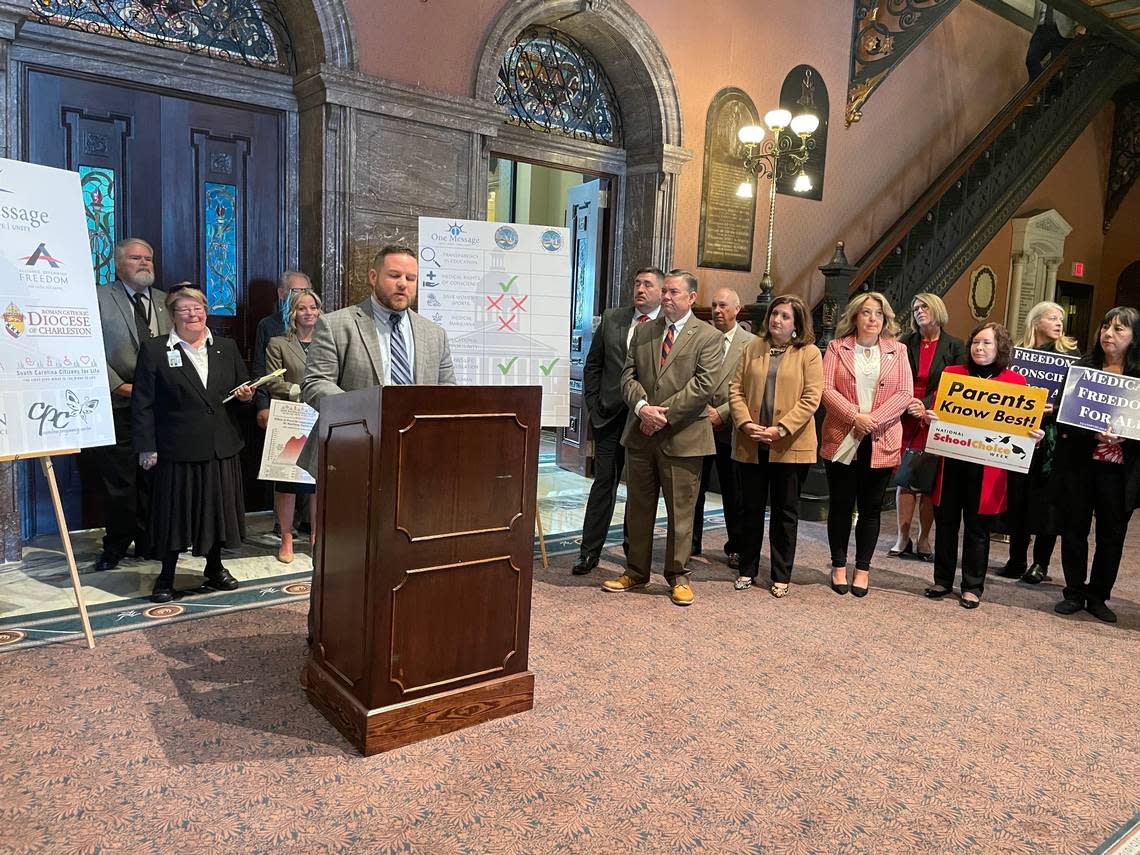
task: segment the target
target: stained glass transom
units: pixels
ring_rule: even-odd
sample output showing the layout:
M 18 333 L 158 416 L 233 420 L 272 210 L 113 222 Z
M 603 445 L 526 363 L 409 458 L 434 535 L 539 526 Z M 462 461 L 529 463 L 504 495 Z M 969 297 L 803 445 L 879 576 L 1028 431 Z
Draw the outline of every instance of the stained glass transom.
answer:
M 253 66 L 292 72 L 293 68 L 288 32 L 274 0 L 31 0 L 31 11 L 43 22 L 120 37 L 127 40 L 169 47 Z
M 115 220 L 116 183 L 114 169 L 80 165 L 79 169 L 80 181 L 92 254 L 92 262 L 96 285 L 109 284 L 115 280 L 114 247 L 116 241 Z
M 545 131 L 562 133 L 578 139 L 614 146 L 621 146 L 621 122 L 614 90 L 603 69 L 586 49 L 564 33 L 545 27 L 532 27 L 523 31 L 508 50 L 500 67 L 495 97 L 496 103 L 508 107 L 510 123 Z
M 235 185 L 207 182 L 205 186 L 204 216 L 205 228 L 206 292 L 210 315 L 236 316 L 237 276 L 237 193 Z

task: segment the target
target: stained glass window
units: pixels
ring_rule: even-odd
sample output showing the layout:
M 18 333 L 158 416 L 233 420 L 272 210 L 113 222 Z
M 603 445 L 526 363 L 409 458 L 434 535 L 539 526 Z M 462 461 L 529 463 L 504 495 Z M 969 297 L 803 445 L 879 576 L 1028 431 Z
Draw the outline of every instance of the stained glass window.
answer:
M 205 234 L 206 292 L 210 315 L 236 316 L 237 274 L 237 195 L 235 185 L 207 182 L 205 186 L 204 211 Z
M 508 50 L 500 67 L 495 97 L 496 103 L 508 107 L 510 123 L 545 131 L 562 133 L 578 139 L 614 146 L 621 146 L 621 122 L 614 90 L 603 69 L 587 50 L 566 34 L 546 27 L 532 27 L 523 31 Z
M 31 12 L 43 22 L 119 37 L 127 40 L 169 47 L 257 67 L 293 72 L 288 32 L 275 0 L 31 0 Z
M 80 165 L 79 170 L 81 187 L 91 247 L 93 267 L 96 285 L 109 284 L 115 280 L 114 247 L 116 241 L 115 216 L 116 182 L 113 169 Z

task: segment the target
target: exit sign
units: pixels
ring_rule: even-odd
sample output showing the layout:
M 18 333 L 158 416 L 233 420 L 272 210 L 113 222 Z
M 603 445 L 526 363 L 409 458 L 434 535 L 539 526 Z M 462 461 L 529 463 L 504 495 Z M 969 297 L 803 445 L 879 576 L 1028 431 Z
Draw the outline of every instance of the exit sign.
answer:
M 1075 277 L 1083 277 L 1084 275 L 1085 266 L 1083 262 L 1073 262 L 1072 267 L 1072 275 Z

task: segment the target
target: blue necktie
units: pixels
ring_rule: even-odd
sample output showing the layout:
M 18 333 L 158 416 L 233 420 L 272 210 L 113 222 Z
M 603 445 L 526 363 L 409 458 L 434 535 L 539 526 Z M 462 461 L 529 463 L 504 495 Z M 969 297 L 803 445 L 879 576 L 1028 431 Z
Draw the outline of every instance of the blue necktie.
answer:
M 401 316 L 392 312 L 389 317 L 392 328 L 391 333 L 391 380 L 394 385 L 412 385 L 413 381 L 407 349 L 400 328 Z

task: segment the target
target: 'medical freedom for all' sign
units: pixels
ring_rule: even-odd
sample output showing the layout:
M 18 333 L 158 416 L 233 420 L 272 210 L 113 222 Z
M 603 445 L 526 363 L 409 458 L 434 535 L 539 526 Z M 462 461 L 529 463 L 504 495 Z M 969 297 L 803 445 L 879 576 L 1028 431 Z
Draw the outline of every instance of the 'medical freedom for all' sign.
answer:
M 1030 434 L 1039 428 L 1048 396 L 1048 390 L 957 374 L 943 373 L 933 409 L 939 418 L 931 424 L 926 447 L 927 451 L 943 456 L 1020 472 L 1028 472 L 1035 446 Z
M 1140 379 L 1075 365 L 1070 367 L 1058 413 L 1058 422 L 1098 432 L 1108 432 L 1129 439 L 1140 440 Z

